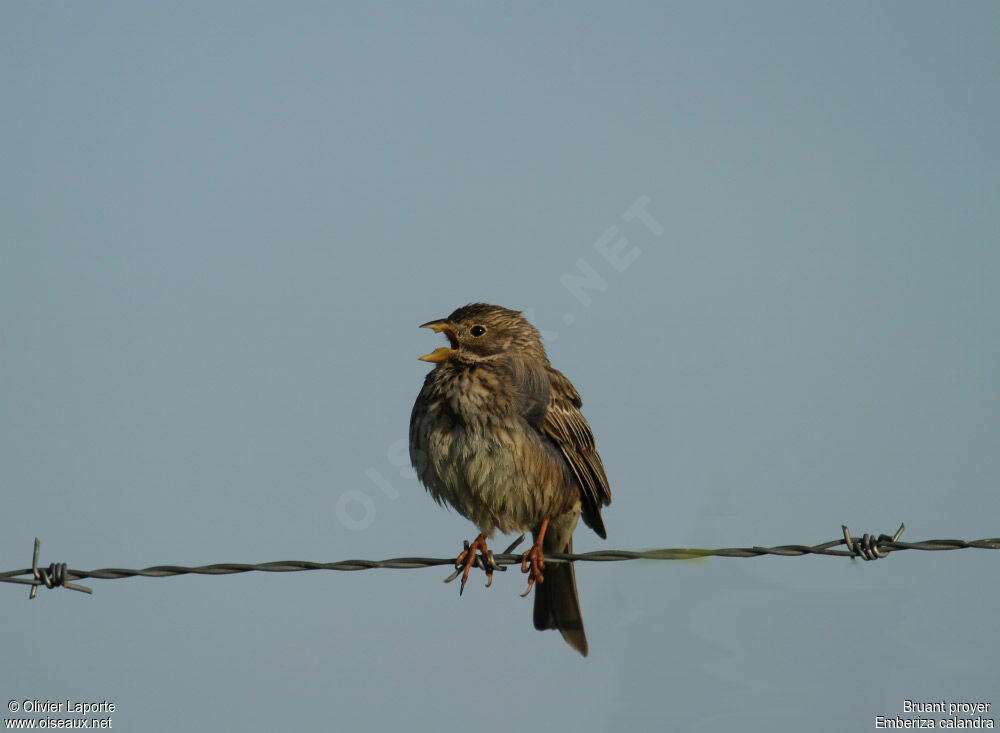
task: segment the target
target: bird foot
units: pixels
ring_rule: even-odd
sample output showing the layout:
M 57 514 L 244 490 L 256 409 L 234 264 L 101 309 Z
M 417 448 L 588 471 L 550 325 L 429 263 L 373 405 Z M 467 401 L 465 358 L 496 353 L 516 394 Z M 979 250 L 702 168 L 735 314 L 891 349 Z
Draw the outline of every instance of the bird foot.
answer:
M 486 573 L 487 579 L 486 588 L 490 587 L 492 583 L 494 570 L 506 570 L 497 564 L 492 553 L 488 548 L 484 537 L 481 533 L 471 544 L 467 541 L 464 542 L 464 549 L 455 560 L 456 571 L 443 581 L 447 583 L 453 581 L 460 573 L 462 577 L 460 588 L 460 596 L 464 592 L 464 588 L 468 579 L 473 565 L 480 568 Z
M 535 582 L 541 583 L 545 581 L 541 571 L 545 569 L 544 557 L 541 545 L 541 537 L 528 551 L 523 553 L 521 567 L 522 572 L 529 573 L 527 590 L 520 595 L 525 598 L 530 592 Z

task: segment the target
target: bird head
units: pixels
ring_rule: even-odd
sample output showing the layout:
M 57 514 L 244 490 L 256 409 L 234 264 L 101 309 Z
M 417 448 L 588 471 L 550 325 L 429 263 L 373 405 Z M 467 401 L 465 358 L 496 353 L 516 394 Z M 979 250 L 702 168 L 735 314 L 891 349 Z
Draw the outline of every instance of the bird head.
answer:
M 513 351 L 528 353 L 537 352 L 544 358 L 544 350 L 539 332 L 518 312 L 498 306 L 480 303 L 474 303 L 459 308 L 447 317 L 425 323 L 421 327 L 430 328 L 436 333 L 442 333 L 448 338 L 449 346 L 443 346 L 419 358 L 426 362 L 440 363 L 450 360 L 472 363 L 492 359 L 502 354 Z

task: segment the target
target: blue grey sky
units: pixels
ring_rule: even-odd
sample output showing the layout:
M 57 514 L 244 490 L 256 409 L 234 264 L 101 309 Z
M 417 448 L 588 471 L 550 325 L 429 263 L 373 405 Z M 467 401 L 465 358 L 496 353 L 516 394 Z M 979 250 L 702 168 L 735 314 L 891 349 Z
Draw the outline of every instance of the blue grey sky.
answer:
M 525 310 L 545 335 L 550 358 L 579 388 L 613 486 L 606 543 L 581 525 L 575 549 L 809 544 L 908 524 L 905 540 L 1000 536 L 1000 247 L 1000 57 L 996 3 L 469 3 L 5 3 L 0 8 L 0 257 L 0 487 L 0 566 L 23 568 L 39 535 L 43 560 L 79 568 L 455 555 L 474 526 L 435 504 L 408 471 L 405 444 L 410 409 L 440 338 L 416 326 L 474 300 Z M 903 715 L 903 700 L 999 702 L 996 669 L 996 552 L 899 553 L 876 564 L 822 557 L 585 564 L 576 569 L 591 655 L 582 660 L 554 633 L 534 632 L 520 573 L 501 574 L 488 591 L 475 576 L 461 599 L 443 569 L 92 581 L 94 595 L 3 586 L 2 700 L 114 701 L 114 730 L 533 730 L 873 730 L 876 715 Z

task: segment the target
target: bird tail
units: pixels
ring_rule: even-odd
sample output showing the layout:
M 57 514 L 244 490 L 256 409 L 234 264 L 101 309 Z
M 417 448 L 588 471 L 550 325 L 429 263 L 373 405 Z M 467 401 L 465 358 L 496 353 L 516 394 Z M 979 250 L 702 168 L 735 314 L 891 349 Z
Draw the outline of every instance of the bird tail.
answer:
M 553 563 L 547 565 L 543 574 L 544 581 L 535 585 L 534 615 L 534 625 L 537 630 L 558 629 L 567 643 L 586 658 L 588 651 L 588 645 L 583 625 L 579 600 L 576 586 L 574 566 L 570 563 Z M 567 536 L 551 531 L 557 528 L 551 525 L 543 539 L 543 551 L 546 555 L 551 552 L 573 553 L 571 526 Z

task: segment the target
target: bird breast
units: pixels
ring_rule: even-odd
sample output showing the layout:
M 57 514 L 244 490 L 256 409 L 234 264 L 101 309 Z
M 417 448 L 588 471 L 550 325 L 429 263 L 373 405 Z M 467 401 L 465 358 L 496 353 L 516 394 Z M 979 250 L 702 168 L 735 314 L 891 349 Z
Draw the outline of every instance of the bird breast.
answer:
M 471 374 L 460 372 L 447 379 L 429 378 L 421 394 L 425 408 L 422 415 L 415 412 L 411 430 L 412 457 L 419 477 L 436 500 L 450 505 L 477 525 L 488 537 L 497 529 L 504 533 L 530 530 L 544 519 L 571 510 L 579 501 L 578 493 L 570 490 L 568 472 L 557 448 L 511 408 L 511 402 L 485 370 L 477 369 Z

